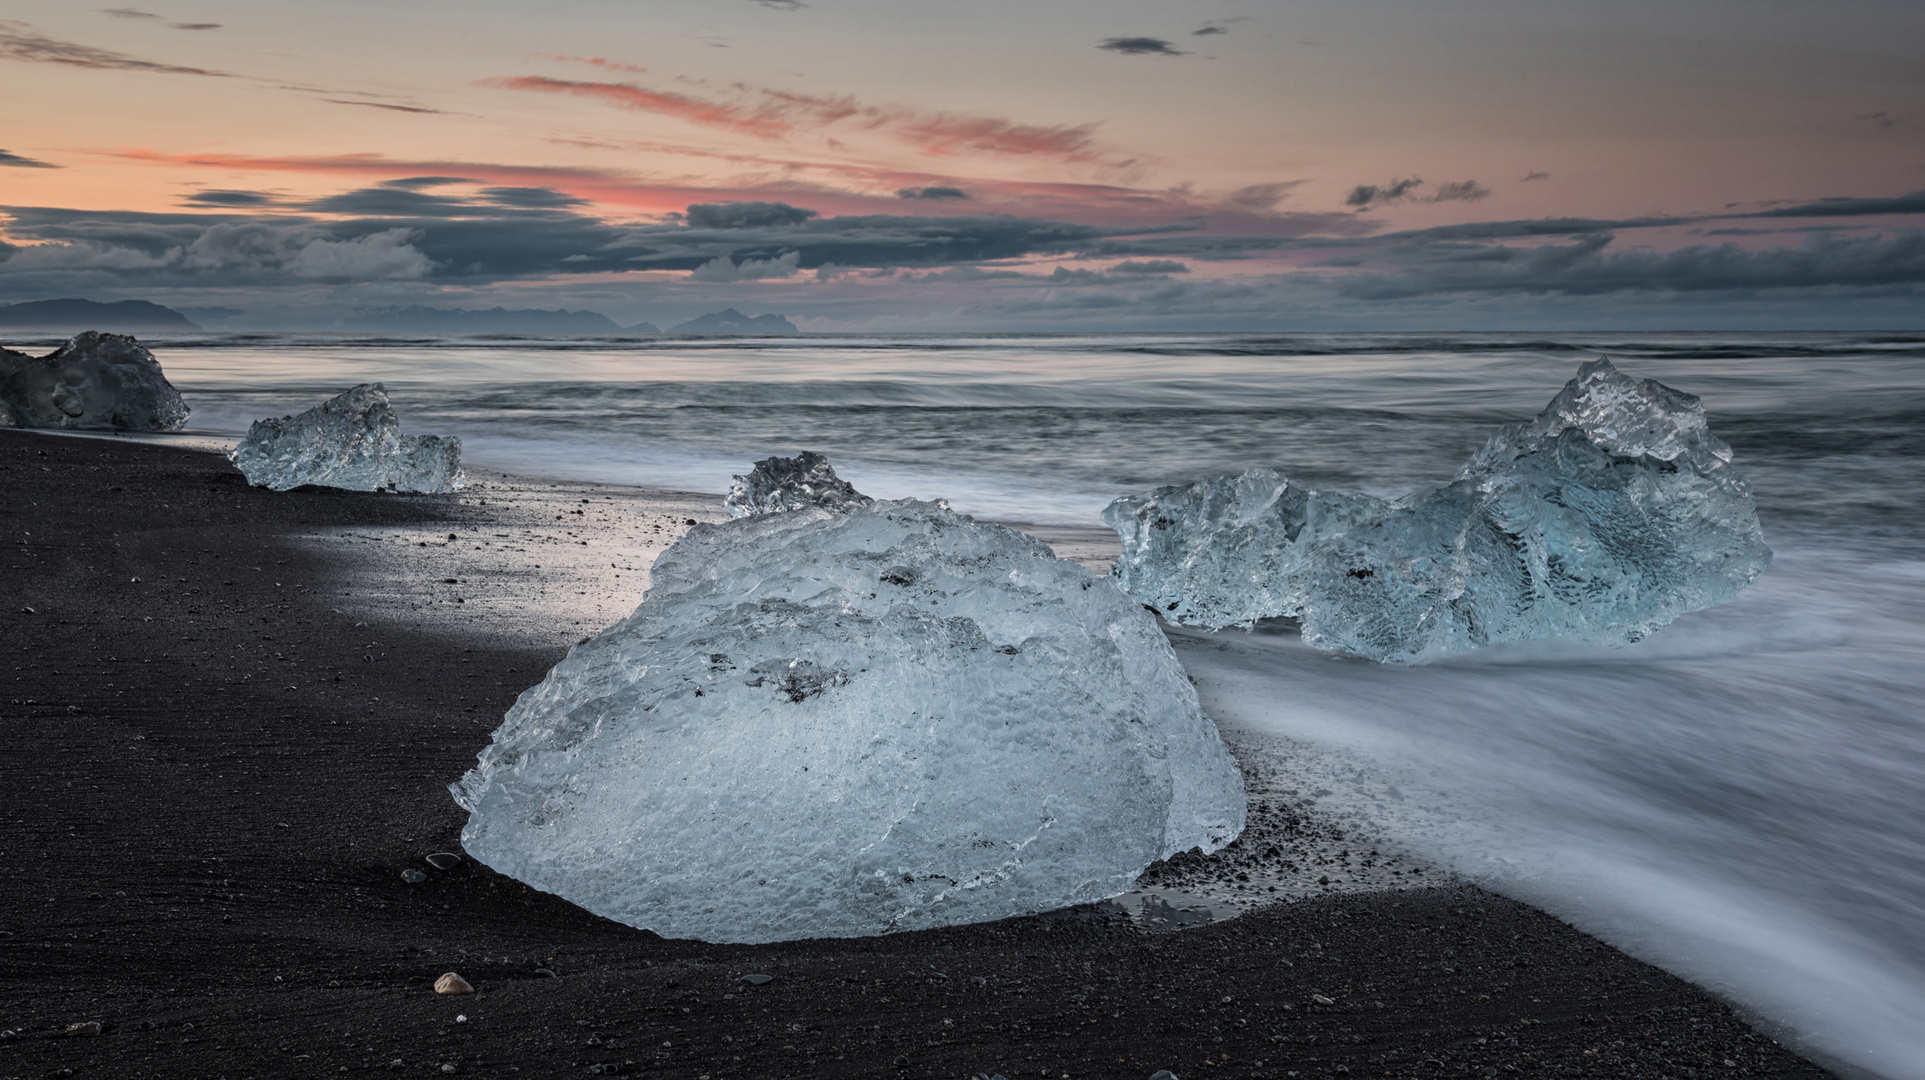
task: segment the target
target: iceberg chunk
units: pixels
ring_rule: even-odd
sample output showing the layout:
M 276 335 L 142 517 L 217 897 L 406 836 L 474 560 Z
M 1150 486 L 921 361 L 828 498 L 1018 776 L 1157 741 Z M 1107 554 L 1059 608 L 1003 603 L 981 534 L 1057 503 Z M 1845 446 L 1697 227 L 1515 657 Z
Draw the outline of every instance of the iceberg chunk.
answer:
M 988 920 L 1106 898 L 1126 891 L 1150 862 L 1190 848 L 1220 849 L 1243 829 L 1242 778 L 1153 618 L 1114 587 L 1028 536 L 921 501 L 859 505 L 840 515 L 816 506 L 695 527 L 656 561 L 649 593 L 632 615 L 579 646 L 515 703 L 474 769 L 450 790 L 470 815 L 461 843 L 480 862 L 602 915 L 674 938 L 743 943 L 863 935 Z
M 76 335 L 56 351 L 40 359 L 0 347 L 0 423 L 16 427 L 156 431 L 179 431 L 186 423 L 190 409 L 164 375 L 156 358 L 132 336 L 89 331 Z
M 786 512 L 808 506 L 818 506 L 835 512 L 845 512 L 872 503 L 872 499 L 856 491 L 851 484 L 837 477 L 825 456 L 814 452 L 805 451 L 792 458 L 772 457 L 757 462 L 748 475 L 735 475 L 724 505 L 732 517 L 739 518 L 762 514 Z
M 1112 569 L 1117 581 L 1128 592 L 1172 622 L 1215 628 L 1236 625 L 1248 628 L 1258 620 L 1294 612 L 1292 596 L 1311 552 L 1352 527 L 1381 517 L 1390 507 L 1386 501 L 1357 493 L 1319 492 L 1297 485 L 1269 468 L 1254 468 L 1241 475 L 1160 488 L 1144 494 L 1116 499 L 1101 515 L 1122 539 L 1123 553 Z
M 1606 357 L 1580 365 L 1579 372 L 1530 423 L 1500 429 L 1460 473 L 1460 478 L 1474 471 L 1487 471 L 1497 456 L 1543 444 L 1569 430 L 1581 431 L 1588 441 L 1616 456 L 1628 458 L 1650 457 L 1666 463 L 1693 453 L 1710 455 L 1728 464 L 1732 459 L 1732 448 L 1709 432 L 1701 400 L 1650 379 L 1638 381 L 1617 371 Z
M 460 441 L 457 437 L 430 435 L 402 436 L 382 383 L 362 384 L 296 416 L 256 420 L 229 457 L 252 484 L 282 491 L 308 484 L 360 491 L 389 490 L 413 493 L 446 493 L 461 489 L 466 482 L 460 466 Z
M 1602 358 L 1586 364 L 1534 421 L 1497 430 L 1448 486 L 1392 502 L 1354 493 L 1308 491 L 1265 469 L 1116 500 L 1103 515 L 1123 539 L 1124 553 L 1114 570 L 1122 587 L 1175 622 L 1218 628 L 1281 615 L 1299 618 L 1306 643 L 1390 662 L 1410 662 L 1501 643 L 1566 636 L 1615 645 L 1635 642 L 1688 612 L 1728 601 L 1770 563 L 1748 483 L 1730 466 L 1731 448 L 1709 432 L 1699 400 L 1651 380 L 1633 381 Z

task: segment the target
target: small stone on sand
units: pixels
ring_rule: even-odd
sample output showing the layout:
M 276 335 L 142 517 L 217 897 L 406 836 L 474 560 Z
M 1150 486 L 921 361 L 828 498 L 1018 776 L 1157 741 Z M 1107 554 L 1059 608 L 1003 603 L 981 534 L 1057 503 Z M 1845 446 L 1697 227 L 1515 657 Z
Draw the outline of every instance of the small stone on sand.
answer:
M 87 1021 L 70 1024 L 64 1029 L 64 1035 L 70 1037 L 85 1037 L 101 1035 L 103 1027 L 101 1021 Z
M 462 995 L 474 993 L 474 987 L 455 972 L 448 972 L 439 977 L 434 984 L 434 989 L 437 994 L 448 995 Z
M 740 981 L 753 985 L 764 985 L 773 981 L 773 977 L 765 974 L 747 974 L 742 977 Z
M 448 852 L 437 852 L 426 855 L 425 860 L 430 866 L 438 870 L 449 870 L 463 861 L 462 856 Z
M 419 884 L 427 880 L 427 875 L 421 871 L 410 868 L 402 871 L 402 876 L 405 882 L 409 884 Z

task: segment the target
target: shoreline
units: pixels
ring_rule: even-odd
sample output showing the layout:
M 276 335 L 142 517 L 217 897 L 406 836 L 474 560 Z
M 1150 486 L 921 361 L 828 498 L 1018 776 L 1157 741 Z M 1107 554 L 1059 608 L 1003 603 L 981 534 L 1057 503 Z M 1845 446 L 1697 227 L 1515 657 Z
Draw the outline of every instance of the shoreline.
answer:
M 148 441 L 0 434 L 0 480 L 11 492 L 8 650 L 19 659 L 6 724 L 0 836 L 13 858 L 0 914 L 0 1022 L 0 1077 L 103 1067 L 120 1076 L 252 1071 L 287 1075 L 389 1068 L 488 1075 L 581 1071 L 601 1063 L 661 1076 L 1149 1075 L 1324 1076 L 1338 1070 L 1423 1076 L 1489 1070 L 1618 1077 L 1706 1068 L 1752 1075 L 1826 1076 L 1743 1023 L 1726 1004 L 1528 907 L 1461 884 L 1323 894 L 1167 935 L 1088 908 L 883 938 L 747 947 L 672 941 L 593 917 L 472 863 L 431 872 L 421 856 L 455 847 L 461 815 L 445 794 L 517 694 L 578 639 L 631 610 L 674 520 L 723 518 L 719 497 L 509 478 L 485 469 L 459 497 L 253 490 L 217 455 Z M 1159 872 L 1221 887 L 1237 865 L 1221 856 Z M 482 991 L 474 998 L 437 998 L 426 980 L 455 969 Z M 102 1038 L 58 1038 L 68 1022 L 108 1023 Z M 1275 837 L 1306 829 L 1279 801 Z M 777 976 L 760 988 L 735 981 L 752 970 Z M 431 877 L 411 887 L 399 871 L 419 867 Z

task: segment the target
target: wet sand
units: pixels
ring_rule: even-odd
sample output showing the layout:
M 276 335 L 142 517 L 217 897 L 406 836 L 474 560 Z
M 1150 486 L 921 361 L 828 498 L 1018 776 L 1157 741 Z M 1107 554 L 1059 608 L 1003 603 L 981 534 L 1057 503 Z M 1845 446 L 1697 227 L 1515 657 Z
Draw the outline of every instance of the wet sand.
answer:
M 217 454 L 146 443 L 0 431 L 0 480 L 8 556 L 0 619 L 13 669 L 0 722 L 0 1076 L 312 1076 L 372 1072 L 518 1076 L 640 1074 L 668 1077 L 1143 1077 L 1163 1068 L 1182 1076 L 1826 1076 L 1705 993 L 1528 908 L 1362 846 L 1267 784 L 1262 748 L 1225 733 L 1252 778 L 1252 831 L 1226 852 L 1154 869 L 1126 902 L 888 938 L 743 947 L 669 941 L 595 917 L 472 863 L 436 871 L 423 856 L 456 849 L 462 816 L 447 794 L 515 697 L 574 643 L 634 608 L 651 560 L 689 521 L 721 518 L 717 497 L 477 475 L 472 489 L 451 498 L 251 489 Z M 1039 533 L 1063 554 L 1100 566 L 1101 536 Z M 431 983 L 453 970 L 477 986 L 475 996 L 436 996 Z M 1242 916 L 1168 932 L 1206 909 Z M 66 1036 L 67 1026 L 97 1021 L 103 1034 Z

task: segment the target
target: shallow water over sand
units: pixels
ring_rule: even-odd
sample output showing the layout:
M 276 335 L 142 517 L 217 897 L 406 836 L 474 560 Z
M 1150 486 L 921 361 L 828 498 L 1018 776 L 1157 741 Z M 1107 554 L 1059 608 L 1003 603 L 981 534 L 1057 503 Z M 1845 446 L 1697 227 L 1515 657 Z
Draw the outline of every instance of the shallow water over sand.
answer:
M 1728 995 L 1828 1053 L 1887 1076 L 1924 1076 L 1925 1040 L 1916 1018 L 1925 1014 L 1925 779 L 1925 563 L 1878 558 L 1838 559 L 1812 548 L 1782 543 L 1773 570 L 1730 605 L 1690 615 L 1639 646 L 1621 650 L 1544 646 L 1504 649 L 1401 672 L 1312 652 L 1288 636 L 1178 633 L 1179 653 L 1220 725 L 1282 735 L 1297 752 L 1285 755 L 1321 793 L 1317 808 L 1498 890 L 1533 901 L 1632 952 Z

